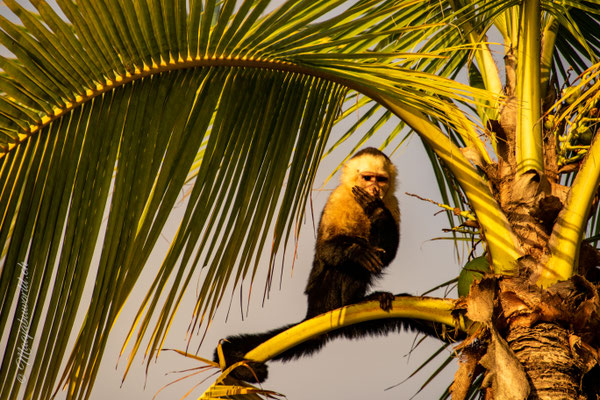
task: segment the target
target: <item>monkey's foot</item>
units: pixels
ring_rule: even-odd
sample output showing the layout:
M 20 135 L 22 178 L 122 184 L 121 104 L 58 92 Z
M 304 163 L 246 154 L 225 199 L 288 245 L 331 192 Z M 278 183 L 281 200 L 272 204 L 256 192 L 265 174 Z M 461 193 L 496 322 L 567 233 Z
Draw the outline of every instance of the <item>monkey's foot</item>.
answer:
M 380 308 L 385 311 L 390 311 L 392 307 L 392 303 L 395 297 L 393 293 L 387 292 L 381 292 L 377 291 L 379 292 L 374 292 L 369 295 L 365 297 L 365 300 L 379 300 L 380 304 Z

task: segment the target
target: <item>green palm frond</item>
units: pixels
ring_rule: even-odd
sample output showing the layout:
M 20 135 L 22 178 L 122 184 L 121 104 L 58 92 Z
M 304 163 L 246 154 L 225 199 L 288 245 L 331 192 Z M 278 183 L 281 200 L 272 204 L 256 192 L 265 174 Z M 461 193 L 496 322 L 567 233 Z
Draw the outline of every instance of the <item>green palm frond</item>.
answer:
M 590 64 L 597 62 L 600 58 L 600 36 L 598 32 L 600 25 L 600 13 L 598 9 L 599 2 L 578 2 L 572 5 L 572 10 L 551 2 L 549 6 L 549 11 L 560 23 L 556 37 L 556 49 L 557 55 L 554 59 L 554 65 L 562 80 L 572 79 L 588 68 Z M 574 76 L 570 77 L 568 72 L 571 67 L 574 71 Z
M 141 348 L 150 359 L 160 350 L 183 295 L 194 278 L 201 281 L 190 330 L 205 326 L 226 294 L 224 288 L 254 278 L 267 242 L 274 256 L 295 235 L 333 124 L 363 106 L 368 111 L 355 125 L 366 127 L 365 140 L 398 113 L 412 117 L 410 125 L 430 132 L 424 136 L 445 201 L 465 209 L 465 201 L 432 151 L 451 150 L 440 156 L 456 174 L 476 181 L 474 193 L 464 190 L 476 210 L 485 210 L 482 217 L 501 223 L 490 234 L 505 232 L 488 189 L 474 167 L 455 150 L 467 146 L 489 161 L 495 137 L 483 138 L 475 124 L 462 110 L 475 109 L 484 123 L 497 114 L 501 80 L 484 37 L 493 22 L 502 20 L 501 33 L 510 38 L 516 1 L 442 2 L 363 0 L 286 1 L 271 11 L 269 0 L 103 0 L 56 0 L 57 10 L 45 0 L 33 0 L 26 6 L 15 0 L 2 1 L 12 14 L 0 17 L 0 132 L 0 312 L 0 331 L 4 350 L 0 370 L 0 397 L 48 398 L 62 381 L 73 398 L 88 398 L 111 328 L 142 273 L 177 202 L 186 205 L 176 234 L 131 329 L 129 363 Z M 566 77 L 569 65 L 577 71 L 599 56 L 597 1 L 560 3 L 542 1 L 542 12 L 557 24 L 555 68 Z M 476 62 L 472 87 L 452 81 L 462 68 Z M 509 242 L 506 269 L 518 254 Z M 389 144 L 404 126 L 401 122 L 383 142 Z M 359 92 L 356 108 L 341 109 L 352 101 Z
M 175 71 L 159 78 L 149 77 L 100 96 L 49 125 L 31 139 L 5 156 L 3 173 L 7 174 L 3 199 L 8 205 L 15 228 L 9 237 L 10 217 L 3 226 L 2 237 L 9 242 L 3 270 L 3 295 L 10 300 L 19 289 L 20 262 L 30 270 L 29 305 L 35 304 L 29 332 L 34 337 L 44 301 L 50 301 L 51 332 L 43 331 L 41 340 L 47 341 L 47 351 L 36 356 L 33 368 L 48 381 L 58 372 L 69 332 L 74 329 L 73 322 L 90 267 L 108 196 L 110 203 L 95 286 L 88 313 L 69 365 L 75 375 L 92 348 L 102 347 L 106 339 L 100 333 L 110 327 L 141 272 L 178 197 L 207 128 L 211 126 L 208 144 L 180 229 L 169 254 L 183 254 L 183 261 L 167 256 L 156 282 L 158 293 L 164 289 L 164 278 L 178 266 L 173 295 L 187 286 L 176 286 L 184 276 L 188 282 L 199 260 L 193 248 L 201 237 L 206 253 L 203 263 L 210 266 L 204 290 L 227 279 L 227 271 L 219 270 L 220 265 L 234 265 L 239 254 L 244 257 L 236 276 L 246 276 L 250 264 L 255 266 L 271 222 L 277 217 L 280 233 L 290 229 L 289 219 L 302 215 L 301 209 L 289 216 L 276 214 L 278 201 L 286 207 L 306 196 L 333 119 L 343 98 L 344 89 L 338 85 L 295 74 L 266 73 L 256 80 L 253 71 L 206 69 L 200 71 Z M 5 367 L 12 372 L 10 361 L 23 343 L 14 342 L 5 354 Z M 86 383 L 94 374 L 98 363 L 91 359 L 81 381 Z M 290 163 L 298 167 L 290 170 L 290 176 L 306 174 L 285 184 L 286 170 L 279 167 Z M 2 329 L 8 321 L 10 302 L 3 302 Z M 210 236 L 223 238 L 217 247 L 204 245 Z M 306 109 L 293 106 L 288 97 L 307 103 Z M 201 299 L 214 308 L 221 297 Z M 15 332 L 24 327 L 14 317 L 11 331 Z M 166 312 L 178 305 L 170 297 L 165 305 Z M 256 233 L 241 249 L 248 229 Z M 48 286 L 54 274 L 57 286 L 49 293 Z M 247 112 L 251 103 L 264 112 Z M 224 159 L 235 161 L 225 167 L 218 164 Z M 189 276 L 182 274 L 191 257 Z M 30 389 L 41 380 L 29 379 Z M 115 167 L 113 190 L 109 191 Z M 75 394 L 84 388 L 73 387 Z M 64 238 L 61 244 L 60 234 L 64 229 Z M 218 103 L 220 97 L 229 101 Z
M 486 93 L 412 68 L 416 55 L 393 48 L 373 49 L 392 33 L 438 27 L 409 28 L 396 25 L 397 17 L 413 11 L 419 2 L 359 1 L 348 7 L 345 1 L 324 0 L 309 3 L 293 0 L 264 15 L 269 0 L 191 1 L 125 0 L 89 1 L 57 0 L 60 12 L 42 0 L 32 1 L 34 11 L 13 0 L 3 2 L 17 18 L 0 18 L 0 42 L 13 56 L 0 56 L 0 201 L 1 207 L 0 246 L 3 250 L 0 284 L 1 307 L 0 332 L 7 338 L 0 374 L 2 397 L 19 391 L 29 398 L 46 398 L 57 389 L 56 381 L 65 382 L 70 397 L 88 397 L 113 323 L 135 285 L 186 182 L 191 187 L 179 229 L 132 328 L 132 357 L 142 346 L 150 356 L 160 349 L 181 299 L 194 274 L 203 274 L 192 329 L 209 320 L 224 295 L 227 284 L 254 277 L 266 240 L 273 235 L 272 252 L 281 249 L 304 214 L 304 206 L 333 123 L 350 88 L 374 97 L 384 92 L 391 99 L 427 113 L 449 125 L 456 116 L 448 116 L 448 99 L 489 98 Z M 20 370 L 13 365 L 31 345 L 35 348 Z M 438 60 L 448 55 L 420 53 L 419 59 Z M 82 323 L 75 318 L 80 310 L 87 312 Z M 192 168 L 196 179 L 188 180 Z
M 413 19 L 422 23 L 425 17 L 430 24 L 429 40 L 423 42 L 421 50 L 434 54 L 440 49 L 447 48 L 447 43 L 453 43 L 455 49 L 464 46 L 462 50 L 453 51 L 449 58 L 441 59 L 425 59 L 417 63 L 412 60 L 414 67 L 427 71 L 433 71 L 443 76 L 455 77 L 459 71 L 469 68 L 471 85 L 483 88 L 494 88 L 492 81 L 499 79 L 499 72 L 493 68 L 486 70 L 486 47 L 490 47 L 493 51 L 504 51 L 498 46 L 482 43 L 492 24 L 500 30 L 508 46 L 518 46 L 519 11 L 517 2 L 486 2 L 482 3 L 460 2 L 450 2 L 439 6 L 440 13 L 436 14 L 433 8 L 425 11 L 414 10 Z M 575 72 L 570 78 L 574 78 L 586 68 L 600 55 L 600 48 L 598 38 L 600 27 L 598 20 L 599 11 L 596 1 L 584 2 L 556 3 L 552 2 L 540 2 L 545 25 L 542 67 L 542 82 L 548 82 L 550 65 L 554 64 L 557 72 L 563 80 L 569 76 L 568 70 L 571 66 Z M 393 45 L 395 50 L 404 51 L 416 42 L 408 38 L 415 32 L 409 32 L 393 41 L 385 40 L 380 43 L 380 47 Z M 490 104 L 483 107 L 477 104 L 477 113 L 483 122 L 497 118 L 497 111 L 501 103 Z M 373 119 L 370 123 L 374 128 L 387 117 L 387 113 L 380 117 Z M 446 187 L 444 175 L 435 174 L 440 188 Z M 456 197 L 456 190 L 446 191 L 445 198 Z M 436 22 L 444 22 L 446 26 L 440 29 L 434 29 Z M 496 138 L 490 135 L 490 143 L 495 150 Z M 456 206 L 466 208 L 466 204 L 459 202 Z M 542 84 L 541 92 L 546 93 L 546 85 Z M 450 137 L 460 137 L 451 132 Z

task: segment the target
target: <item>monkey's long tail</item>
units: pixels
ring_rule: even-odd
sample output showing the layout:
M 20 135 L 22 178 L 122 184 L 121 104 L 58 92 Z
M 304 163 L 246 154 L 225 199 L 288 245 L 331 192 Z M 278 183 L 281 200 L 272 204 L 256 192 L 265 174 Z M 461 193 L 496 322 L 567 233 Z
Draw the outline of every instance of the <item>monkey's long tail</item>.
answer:
M 262 333 L 252 334 L 245 334 L 230 336 L 223 340 L 221 344 L 225 360 L 226 365 L 231 365 L 244 359 L 245 354 L 259 345 L 291 327 L 295 326 L 295 324 L 291 324 Z M 328 335 L 322 336 L 306 341 L 273 357 L 271 360 L 276 360 L 287 361 L 311 354 L 321 349 L 325 344 L 328 339 Z M 232 371 L 230 375 L 238 379 L 253 383 L 262 382 L 268 378 L 268 369 L 265 363 L 246 360 L 248 366 L 241 366 Z M 214 355 L 214 360 L 218 362 L 218 355 L 216 349 Z

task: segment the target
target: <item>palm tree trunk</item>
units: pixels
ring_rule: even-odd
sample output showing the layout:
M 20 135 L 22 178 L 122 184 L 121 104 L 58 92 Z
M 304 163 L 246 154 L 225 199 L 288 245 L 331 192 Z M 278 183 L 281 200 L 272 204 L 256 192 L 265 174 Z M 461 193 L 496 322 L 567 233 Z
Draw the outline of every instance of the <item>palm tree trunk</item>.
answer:
M 534 400 L 583 399 L 587 398 L 582 395 L 581 384 L 586 364 L 575 350 L 573 342 L 579 338 L 557 324 L 544 322 L 531 327 L 517 326 L 510 327 L 506 340 L 525 369 L 531 388 L 529 399 Z

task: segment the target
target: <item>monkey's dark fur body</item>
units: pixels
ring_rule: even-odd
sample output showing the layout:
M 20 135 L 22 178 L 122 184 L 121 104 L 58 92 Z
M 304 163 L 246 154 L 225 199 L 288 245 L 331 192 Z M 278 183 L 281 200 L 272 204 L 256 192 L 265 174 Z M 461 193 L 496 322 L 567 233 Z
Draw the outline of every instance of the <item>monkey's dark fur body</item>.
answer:
M 367 148 L 354 155 L 344 167 L 341 184 L 331 195 L 321 215 L 313 264 L 305 291 L 308 301 L 308 305 L 305 320 L 337 308 L 368 300 L 379 300 L 382 308 L 387 311 L 391 308 L 392 294 L 383 292 L 366 293 L 374 282 L 382 273 L 382 269 L 390 264 L 397 252 L 399 241 L 399 213 L 397 200 L 394 194 L 396 171 L 390 160 L 377 149 Z M 340 336 L 352 338 L 383 334 L 402 329 L 417 330 L 431 334 L 435 327 L 419 321 L 404 319 L 386 319 L 366 322 L 343 328 L 305 342 L 276 356 L 271 359 L 286 361 L 316 352 L 330 339 Z M 263 333 L 231 336 L 221 343 L 227 366 L 244 359 L 246 353 L 267 340 L 295 325 L 289 325 Z M 267 378 L 268 370 L 264 363 L 248 361 L 249 368 L 242 366 L 235 369 L 230 375 L 249 382 L 262 382 Z

